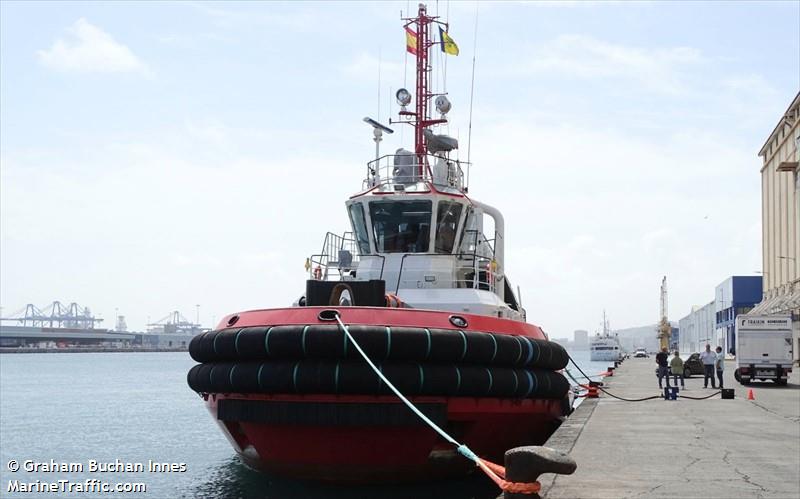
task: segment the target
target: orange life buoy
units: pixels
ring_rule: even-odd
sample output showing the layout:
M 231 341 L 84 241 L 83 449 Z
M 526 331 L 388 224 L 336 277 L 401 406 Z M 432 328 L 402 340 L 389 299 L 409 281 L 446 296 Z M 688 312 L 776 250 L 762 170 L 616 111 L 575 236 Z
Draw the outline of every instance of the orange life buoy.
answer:
M 320 267 L 319 265 L 315 267 L 313 271 L 313 276 L 315 280 L 321 280 L 322 276 L 322 272 L 321 265 Z

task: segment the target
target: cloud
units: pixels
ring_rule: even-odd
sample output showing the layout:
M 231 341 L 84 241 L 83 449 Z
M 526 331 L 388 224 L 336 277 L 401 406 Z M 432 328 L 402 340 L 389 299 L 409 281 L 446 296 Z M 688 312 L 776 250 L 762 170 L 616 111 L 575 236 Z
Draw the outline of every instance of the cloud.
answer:
M 149 74 L 150 70 L 128 47 L 118 42 L 108 33 L 81 18 L 66 30 L 67 36 L 57 39 L 49 50 L 43 50 L 37 51 L 37 56 L 40 62 L 48 68 L 60 71 L 95 72 L 129 72 Z
M 691 47 L 676 47 L 651 49 L 612 43 L 584 35 L 565 34 L 547 42 L 534 49 L 531 62 L 523 66 L 524 70 L 537 73 L 555 72 L 585 79 L 610 78 L 621 79 L 633 79 L 653 90 L 671 93 L 675 93 L 683 90 L 683 72 L 685 68 L 692 67 L 702 63 L 705 59 L 699 50 Z

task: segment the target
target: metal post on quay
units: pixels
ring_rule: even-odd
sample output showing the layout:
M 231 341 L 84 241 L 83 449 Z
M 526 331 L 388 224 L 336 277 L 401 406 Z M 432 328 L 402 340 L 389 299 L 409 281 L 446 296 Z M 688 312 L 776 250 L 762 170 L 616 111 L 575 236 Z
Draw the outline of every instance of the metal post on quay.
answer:
M 514 448 L 506 451 L 504 460 L 506 480 L 515 483 L 537 483 L 540 475 L 547 473 L 561 474 L 568 475 L 574 473 L 578 465 L 572 457 L 564 453 L 548 447 L 538 446 L 524 446 Z M 539 493 L 518 493 L 506 491 L 497 499 L 541 499 Z

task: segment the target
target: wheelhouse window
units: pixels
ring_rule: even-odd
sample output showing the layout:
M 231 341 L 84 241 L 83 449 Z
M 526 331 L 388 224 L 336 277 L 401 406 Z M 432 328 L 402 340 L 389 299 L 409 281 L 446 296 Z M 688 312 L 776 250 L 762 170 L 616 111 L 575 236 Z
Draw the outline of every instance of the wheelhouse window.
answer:
M 448 201 L 443 201 L 438 204 L 435 243 L 435 252 L 438 253 L 448 254 L 452 253 L 462 209 L 462 204 Z
M 357 244 L 361 255 L 366 255 L 370 253 L 369 235 L 365 219 L 364 209 L 361 203 L 352 203 L 348 209 Z
M 428 251 L 432 213 L 432 202 L 428 200 L 420 200 L 418 201 L 374 201 L 369 203 L 370 214 L 376 250 L 382 253 L 423 253 Z

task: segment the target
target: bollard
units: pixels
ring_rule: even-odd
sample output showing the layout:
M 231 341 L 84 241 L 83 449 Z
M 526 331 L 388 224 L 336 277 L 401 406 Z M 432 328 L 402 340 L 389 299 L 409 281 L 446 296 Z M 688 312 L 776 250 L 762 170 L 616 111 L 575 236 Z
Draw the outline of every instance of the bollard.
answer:
M 511 449 L 505 452 L 505 461 L 506 481 L 514 482 L 531 483 L 537 481 L 540 475 L 546 473 L 564 474 L 568 475 L 574 473 L 577 467 L 575 460 L 566 454 L 551 448 L 540 446 L 525 446 Z M 502 498 L 507 499 L 540 499 L 539 494 L 519 494 L 504 492 Z

